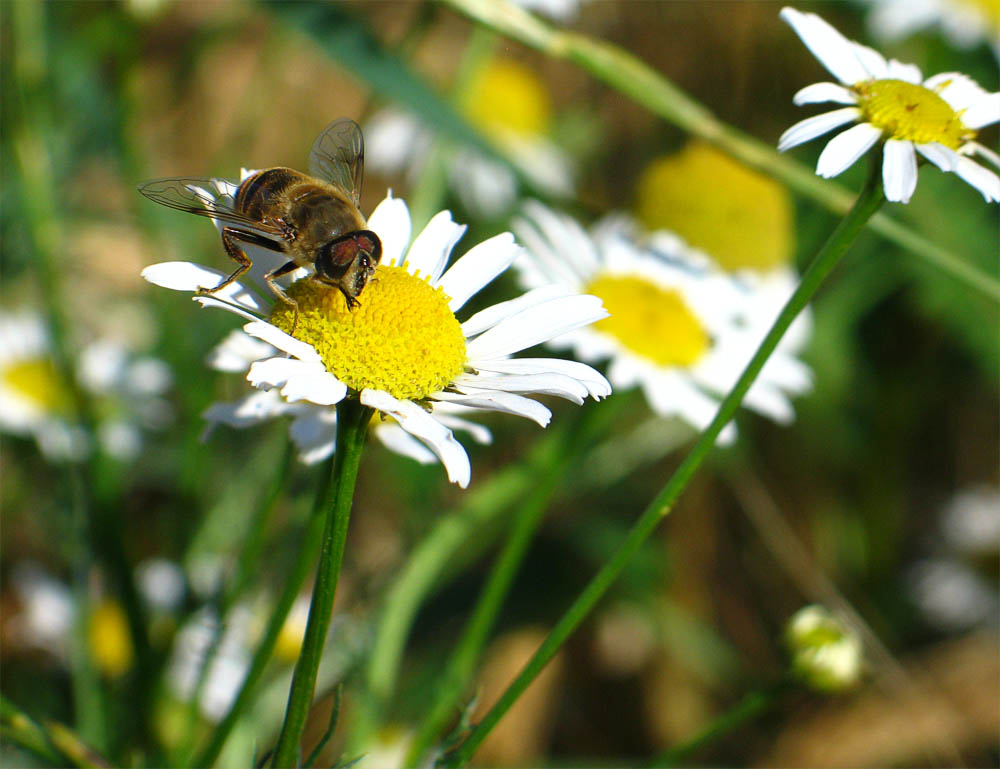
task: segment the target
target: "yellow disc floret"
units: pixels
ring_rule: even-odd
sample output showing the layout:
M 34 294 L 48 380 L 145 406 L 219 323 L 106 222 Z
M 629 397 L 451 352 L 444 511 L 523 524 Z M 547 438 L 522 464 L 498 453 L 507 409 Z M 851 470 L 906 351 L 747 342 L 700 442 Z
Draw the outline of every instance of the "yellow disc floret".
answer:
M 494 62 L 480 70 L 472 79 L 461 100 L 463 110 L 470 120 L 487 133 L 497 133 L 510 132 L 521 135 L 540 135 L 547 131 L 551 120 L 552 106 L 549 96 L 542 82 L 529 68 L 510 60 Z
M 295 336 L 315 347 L 329 371 L 355 392 L 368 388 L 384 391 L 399 399 L 419 400 L 446 387 L 463 371 L 467 360 L 465 338 L 459 322 L 448 305 L 449 297 L 439 288 L 432 287 L 422 278 L 412 275 L 403 268 L 382 265 L 359 298 L 361 305 L 349 310 L 340 290 L 306 279 L 298 281 L 287 292 L 300 306 Z M 270 322 L 287 332 L 292 328 L 294 309 L 279 301 L 273 311 Z
M 726 270 L 750 269 L 764 271 L 788 263 L 793 250 L 793 209 L 791 199 L 784 186 L 738 162 L 706 143 L 692 141 L 680 153 L 655 159 L 642 174 L 637 185 L 636 214 L 647 230 L 668 229 L 678 234 L 691 245 L 708 253 Z
M 0 374 L 6 386 L 46 413 L 55 414 L 68 414 L 72 409 L 72 403 L 69 391 L 52 361 L 46 358 L 30 358 L 13 363 L 4 369 Z
M 658 364 L 668 366 L 689 366 L 696 362 L 710 346 L 710 337 L 678 291 L 658 286 L 641 277 L 604 275 L 598 277 L 587 286 L 585 292 L 601 298 L 611 316 L 596 323 L 593 328 L 615 337 L 629 350 Z
M 851 89 L 858 95 L 858 106 L 867 121 L 877 128 L 882 129 L 888 138 L 924 143 L 937 142 L 956 151 L 966 141 L 974 137 L 975 133 L 963 124 L 959 114 L 936 92 L 923 86 L 893 79 L 885 79 L 856 83 Z

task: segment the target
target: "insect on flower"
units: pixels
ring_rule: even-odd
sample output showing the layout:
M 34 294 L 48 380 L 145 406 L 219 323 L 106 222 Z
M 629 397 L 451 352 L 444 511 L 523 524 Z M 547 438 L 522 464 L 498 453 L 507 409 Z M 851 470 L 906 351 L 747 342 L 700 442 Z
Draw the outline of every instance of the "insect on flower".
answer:
M 350 309 L 360 304 L 357 298 L 374 275 L 383 250 L 379 237 L 368 226 L 359 209 L 364 159 L 363 137 L 359 126 L 347 117 L 332 123 L 316 138 L 309 157 L 310 175 L 280 166 L 253 172 L 237 186 L 232 202 L 222 192 L 212 193 L 220 187 L 210 178 L 181 177 L 158 179 L 140 184 L 139 192 L 161 205 L 219 220 L 223 246 L 238 267 L 218 285 L 199 288 L 199 294 L 212 294 L 233 283 L 252 266 L 252 261 L 240 244 L 251 244 L 283 253 L 289 261 L 263 276 L 276 296 L 295 310 L 295 327 L 298 319 L 298 305 L 275 280 L 301 267 L 314 267 L 313 281 L 340 289 Z

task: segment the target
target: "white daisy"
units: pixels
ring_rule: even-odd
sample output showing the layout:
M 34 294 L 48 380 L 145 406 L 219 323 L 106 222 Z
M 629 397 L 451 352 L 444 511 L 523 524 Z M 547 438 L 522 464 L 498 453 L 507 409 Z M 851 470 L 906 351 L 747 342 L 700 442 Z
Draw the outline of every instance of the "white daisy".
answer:
M 751 299 L 746 285 L 716 268 L 705 255 L 688 248 L 679 238 L 660 232 L 651 248 L 637 248 L 629 221 L 600 222 L 590 235 L 569 216 L 553 212 L 539 203 L 530 201 L 512 227 L 529 253 L 515 264 L 524 288 L 593 294 L 601 298 L 612 316 L 590 327 L 569 332 L 552 341 L 553 346 L 572 349 L 578 357 L 589 362 L 610 359 L 608 376 L 615 388 L 641 387 L 652 409 L 661 416 L 677 416 L 700 431 L 712 421 L 722 397 L 731 389 L 765 333 L 758 302 Z M 749 407 L 784 424 L 795 418 L 788 396 L 810 389 L 810 371 L 791 354 L 789 345 L 779 345 L 743 401 Z M 723 430 L 719 440 L 729 442 L 736 436 L 731 423 Z
M 882 177 L 886 198 L 891 201 L 908 203 L 917 185 L 917 154 L 943 171 L 954 173 L 978 190 L 988 202 L 1000 201 L 1000 176 L 971 159 L 975 154 L 1000 168 L 1000 156 L 973 140 L 978 130 L 1000 120 L 1000 93 L 989 93 L 965 75 L 956 72 L 938 74 L 924 80 L 918 67 L 887 59 L 872 49 L 848 40 L 820 17 L 785 7 L 780 14 L 839 84 L 824 82 L 805 87 L 793 97 L 797 105 L 826 102 L 852 105 L 800 121 L 782 134 L 777 147 L 781 152 L 849 123 L 856 124 L 832 139 L 821 152 L 816 171 L 821 176 L 831 178 L 843 172 L 877 143 L 883 144 Z
M 951 44 L 962 49 L 969 49 L 985 41 L 990 44 L 995 53 L 1000 57 L 1000 8 L 994 3 L 971 0 L 866 0 L 873 7 L 867 18 L 868 27 L 874 36 L 886 41 L 900 40 L 927 28 L 938 27 Z
M 548 137 L 552 108 L 541 80 L 528 68 L 514 61 L 497 60 L 486 67 L 472 79 L 459 106 L 467 116 L 537 188 L 556 196 L 565 197 L 573 191 L 573 173 L 568 156 Z M 438 151 L 444 153 L 449 185 L 466 209 L 479 216 L 495 218 L 508 211 L 516 202 L 519 184 L 517 176 L 509 166 L 472 148 L 440 146 Z M 385 174 L 405 173 L 411 186 L 422 175 L 434 145 L 434 133 L 416 118 L 393 108 L 376 113 L 365 127 L 367 169 Z
M 318 437 L 329 430 L 334 405 L 351 393 L 408 434 L 407 444 L 432 453 L 444 465 L 450 480 L 466 487 L 471 473 L 468 455 L 452 433 L 452 426 L 484 439 L 478 427 L 455 416 L 481 410 L 501 411 L 526 417 L 545 427 L 552 413 L 525 394 L 553 394 L 581 404 L 588 395 L 598 400 L 611 392 L 607 380 L 591 367 L 576 362 L 542 358 L 513 359 L 509 355 L 608 316 L 599 299 L 546 288 L 485 309 L 460 323 L 455 315 L 465 302 L 507 268 L 520 250 L 508 232 L 478 244 L 445 270 L 452 249 L 466 229 L 442 211 L 410 242 L 411 223 L 406 203 L 389 195 L 372 214 L 367 226 L 381 238 L 383 252 L 376 279 L 365 288 L 360 307 L 348 311 L 341 294 L 309 280 L 299 280 L 287 290 L 300 306 L 296 339 L 284 332 L 292 326 L 294 310 L 251 284 L 282 258 L 261 248 L 247 247 L 255 266 L 247 274 L 252 280 L 233 284 L 210 296 L 194 296 L 202 305 L 226 308 L 248 319 L 244 332 L 271 347 L 258 347 L 246 373 L 249 383 L 262 390 L 278 393 L 242 399 L 226 419 L 221 409 L 211 415 L 215 421 L 235 422 L 258 411 L 268 414 L 293 413 L 302 432 L 312 431 L 314 451 L 328 451 L 332 444 Z M 194 292 L 201 286 L 218 285 L 225 273 L 182 261 L 155 265 L 142 271 L 146 280 L 165 287 Z M 233 367 L 236 357 L 230 344 L 215 357 Z M 223 194 L 233 185 L 218 184 Z M 300 448 L 310 443 L 299 435 Z
M 53 362 L 51 342 L 46 325 L 37 313 L 23 311 L 15 313 L 0 312 L 0 429 L 13 434 L 33 437 L 45 455 L 56 460 L 79 460 L 88 452 L 87 432 L 74 420 L 74 406 L 69 389 Z M 93 396 L 98 412 L 98 440 L 106 452 L 119 459 L 131 459 L 142 448 L 141 428 L 159 429 L 170 419 L 170 407 L 161 395 L 171 384 L 170 370 L 162 361 L 149 357 L 135 357 L 117 341 L 99 339 L 82 347 L 74 362 L 79 384 Z

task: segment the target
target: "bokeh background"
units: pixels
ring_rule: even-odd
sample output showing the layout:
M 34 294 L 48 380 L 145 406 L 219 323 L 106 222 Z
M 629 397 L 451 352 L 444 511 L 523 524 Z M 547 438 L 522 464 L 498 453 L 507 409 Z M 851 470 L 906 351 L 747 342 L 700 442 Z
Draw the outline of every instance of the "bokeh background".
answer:
M 477 114 L 467 93 L 470 59 L 509 62 L 519 75 L 493 107 L 560 149 L 574 178 L 563 192 L 522 180 L 520 194 L 544 197 L 587 222 L 612 211 L 635 212 L 650 227 L 670 226 L 693 241 L 722 231 L 734 254 L 763 252 L 763 266 L 805 264 L 837 221 L 826 209 L 779 189 L 766 234 L 744 218 L 721 170 L 669 189 L 684 169 L 656 174 L 657 163 L 686 149 L 688 136 L 575 68 L 484 32 L 448 8 L 421 2 L 318 4 L 133 0 L 126 2 L 2 3 L 0 250 L 4 320 L 61 313 L 71 357 L 99 342 L 119 356 L 119 373 L 136 364 L 135 392 L 96 375 L 89 395 L 111 446 L 97 462 L 77 462 L 16 425 L 2 436 L 2 658 L 2 694 L 35 718 L 80 723 L 71 664 L 75 601 L 84 594 L 96 608 L 87 631 L 109 723 L 120 724 L 117 749 L 147 728 L 168 748 L 212 730 L 211 707 L 191 726 L 169 661 L 184 627 L 228 578 L 252 539 L 263 549 L 240 594 L 234 656 L 244 661 L 294 558 L 319 471 L 291 459 L 284 424 L 217 430 L 201 441 L 203 410 L 246 392 L 240 377 L 209 370 L 204 358 L 238 321 L 143 282 L 142 267 L 174 258 L 227 267 L 216 233 L 204 221 L 153 205 L 135 191 L 140 180 L 175 175 L 237 177 L 240 167 L 304 166 L 313 138 L 330 120 L 348 115 L 365 127 L 387 108 L 410 110 L 451 149 L 460 146 L 449 119 L 488 138 L 496 115 Z M 517 709 L 504 720 L 476 759 L 482 765 L 635 765 L 686 739 L 742 698 L 779 680 L 787 667 L 781 628 L 800 606 L 816 601 L 851 608 L 881 645 L 869 650 L 867 679 L 851 692 L 833 696 L 798 689 L 785 693 L 753 721 L 697 750 L 684 763 L 784 766 L 996 765 L 999 686 L 998 628 L 998 304 L 925 261 L 870 233 L 862 236 L 814 303 L 811 335 L 801 355 L 814 371 L 814 389 L 795 401 L 796 421 L 787 427 L 741 412 L 737 444 L 714 454 L 675 510 Z M 479 707 L 495 698 L 680 462 L 694 435 L 653 415 L 637 393 L 619 393 L 615 422 L 563 479 L 505 606 L 478 677 Z M 769 2 L 595 2 L 556 22 L 621 46 L 657 69 L 727 122 L 768 143 L 806 114 L 790 102 L 795 91 L 825 74 Z M 378 610 L 408 554 L 442 514 L 458 509 L 506 468 L 523 463 L 542 433 L 536 426 L 501 417 L 486 420 L 496 436 L 492 447 L 469 446 L 474 478 L 467 492 L 448 485 L 442 470 L 400 457 L 372 442 L 363 459 L 333 631 L 345 686 L 340 726 L 328 751 L 331 764 L 345 747 Z M 490 568 L 508 513 L 502 513 L 464 546 L 417 615 L 392 705 L 367 751 L 373 761 L 411 729 Z M 164 573 L 169 600 L 153 610 L 152 642 L 163 659 L 155 712 L 137 715 L 128 702 L 133 657 L 122 637 L 120 601 L 101 569 L 79 569 L 85 538 L 73 488 L 89 483 L 139 574 Z M 998 210 L 954 177 L 925 168 L 911 205 L 890 207 L 892 216 L 996 278 Z M 872 28 L 873 3 L 804 3 L 846 34 L 931 73 L 958 69 L 997 91 L 997 58 L 986 41 L 958 50 L 937 26 L 885 43 Z M 390 187 L 421 215 L 445 207 L 469 227 L 465 247 L 507 228 L 518 201 L 485 212 L 440 179 L 375 162 L 371 141 L 362 207 L 369 213 Z M 295 645 L 267 670 L 266 696 L 242 723 L 222 761 L 238 765 L 276 734 Z M 53 418 L 64 418 L 71 400 L 50 361 L 25 380 Z M 483 304 L 515 295 L 511 277 L 489 286 Z M 7 744 L 1 759 L 10 766 L 39 761 Z M 306 740 L 319 739 L 330 705 L 326 698 Z M 265 516 L 259 512 L 279 476 L 287 484 Z M 812 165 L 823 144 L 817 141 L 792 153 Z M 417 82 L 434 97 L 402 105 Z M 549 402 L 559 424 L 577 408 Z M 864 170 L 855 168 L 840 181 L 857 190 Z M 995 125 L 982 141 L 996 147 Z

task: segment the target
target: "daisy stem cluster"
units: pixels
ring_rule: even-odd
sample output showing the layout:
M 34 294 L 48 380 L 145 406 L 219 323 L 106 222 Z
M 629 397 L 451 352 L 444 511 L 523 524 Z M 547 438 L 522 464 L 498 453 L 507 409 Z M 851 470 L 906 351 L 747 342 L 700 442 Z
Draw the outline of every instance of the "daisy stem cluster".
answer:
M 688 133 L 712 144 L 749 166 L 782 182 L 795 191 L 818 202 L 832 212 L 843 215 L 852 207 L 852 194 L 839 185 L 817 177 L 812 171 L 758 140 L 719 120 L 707 109 L 644 62 L 617 46 L 576 33 L 556 28 L 527 11 L 502 0 L 442 0 L 457 11 L 503 35 L 555 58 L 571 61 L 587 72 Z M 884 214 L 877 214 L 871 221 L 871 228 L 884 238 L 919 256 L 960 282 L 1000 303 L 1000 281 L 962 260 L 955 254 L 935 244 Z
M 715 444 L 716 439 L 723 428 L 734 416 L 744 396 L 793 321 L 815 294 L 819 287 L 884 200 L 877 164 L 873 163 L 867 182 L 852 208 L 819 251 L 731 391 L 722 402 L 715 417 L 657 497 L 653 500 L 633 526 L 623 543 L 579 595 L 515 679 L 462 743 L 444 759 L 444 765 L 453 767 L 465 765 L 489 733 L 597 604 L 635 554 L 669 512 Z
M 529 495 L 519 505 L 514 514 L 510 531 L 470 617 L 442 675 L 427 715 L 415 737 L 407 758 L 407 766 L 417 765 L 426 750 L 439 738 L 463 695 L 498 615 L 531 542 L 551 501 L 563 484 L 567 472 L 575 466 L 580 456 L 615 418 L 626 400 L 618 397 L 599 407 L 592 406 L 583 410 L 572 429 L 564 432 L 559 448 L 545 466 L 534 466 L 534 478 Z
M 300 741 L 314 692 L 317 673 L 331 618 L 346 538 L 356 479 L 365 438 L 373 411 L 353 398 L 345 398 L 337 406 L 337 448 L 334 458 L 332 496 L 326 515 L 318 569 L 302 649 L 294 670 L 285 717 L 275 750 L 272 767 L 293 767 L 298 765 Z

